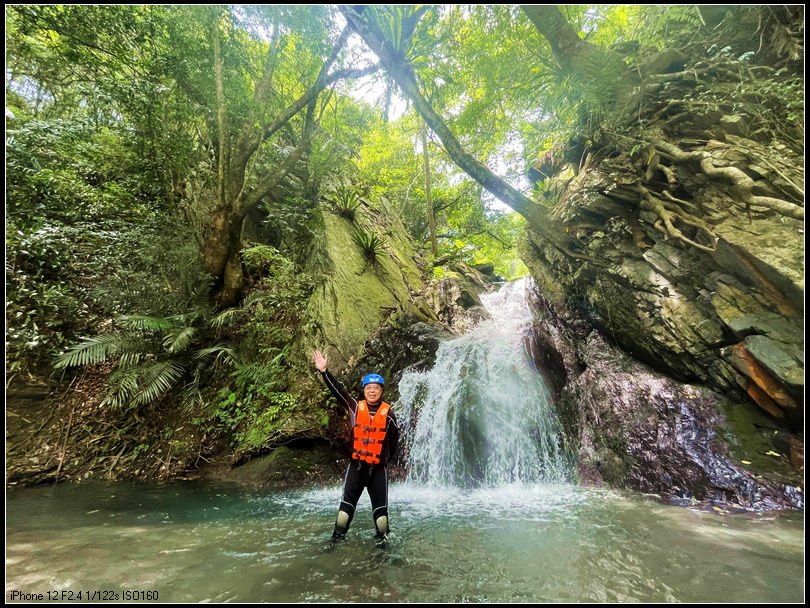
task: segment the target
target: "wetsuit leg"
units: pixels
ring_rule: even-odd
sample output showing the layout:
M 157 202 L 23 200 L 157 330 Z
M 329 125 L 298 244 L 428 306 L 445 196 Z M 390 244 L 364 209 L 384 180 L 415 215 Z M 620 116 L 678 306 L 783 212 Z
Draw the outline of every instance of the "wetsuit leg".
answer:
M 365 486 L 364 480 L 361 475 L 361 471 L 358 470 L 356 461 L 351 461 L 348 466 L 345 477 L 343 496 L 341 500 L 333 534 L 333 538 L 340 538 L 344 537 L 354 516 L 356 506 L 359 499 Z
M 383 466 L 375 466 L 371 468 L 368 483 L 368 489 L 372 505 L 372 515 L 377 533 L 377 537 L 382 537 L 389 532 L 388 517 L 388 480 L 386 468 Z

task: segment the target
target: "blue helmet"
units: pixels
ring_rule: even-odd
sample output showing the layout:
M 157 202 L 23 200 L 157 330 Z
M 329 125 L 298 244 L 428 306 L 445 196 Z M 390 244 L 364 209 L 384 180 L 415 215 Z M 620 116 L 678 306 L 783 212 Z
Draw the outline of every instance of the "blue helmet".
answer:
M 362 377 L 362 387 L 364 388 L 367 384 L 372 383 L 377 383 L 384 387 L 384 380 L 382 376 L 376 373 L 368 374 Z

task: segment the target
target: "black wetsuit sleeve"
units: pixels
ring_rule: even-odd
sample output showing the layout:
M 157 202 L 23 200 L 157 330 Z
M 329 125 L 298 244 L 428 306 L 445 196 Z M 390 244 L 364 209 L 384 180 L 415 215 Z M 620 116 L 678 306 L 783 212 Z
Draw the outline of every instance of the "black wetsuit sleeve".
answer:
M 387 464 L 393 461 L 396 455 L 400 436 L 398 423 L 394 414 L 390 410 L 387 416 L 386 443 L 387 442 L 385 463 Z
M 346 390 L 344 386 L 327 370 L 321 373 L 322 376 L 327 387 L 338 402 L 346 406 L 352 415 L 356 415 L 357 406 L 357 402 Z

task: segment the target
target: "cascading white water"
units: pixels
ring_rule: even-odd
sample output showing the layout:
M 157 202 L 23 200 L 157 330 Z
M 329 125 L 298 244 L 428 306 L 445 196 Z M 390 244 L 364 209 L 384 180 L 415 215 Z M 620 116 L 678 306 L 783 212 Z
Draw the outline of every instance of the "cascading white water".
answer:
M 492 317 L 479 323 L 469 334 L 440 344 L 434 366 L 430 371 L 405 373 L 399 385 L 398 418 L 404 422 L 408 460 L 409 479 L 432 485 L 471 486 L 544 481 L 565 482 L 570 466 L 559 443 L 559 426 L 550 404 L 549 393 L 525 348 L 524 341 L 531 324 L 528 296 L 529 278 L 504 285 L 497 293 L 483 295 L 480 299 Z

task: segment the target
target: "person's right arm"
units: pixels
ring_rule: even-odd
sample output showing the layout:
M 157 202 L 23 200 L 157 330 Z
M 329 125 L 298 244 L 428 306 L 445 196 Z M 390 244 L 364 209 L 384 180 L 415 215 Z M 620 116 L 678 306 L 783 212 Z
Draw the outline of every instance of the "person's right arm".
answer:
M 313 362 L 323 378 L 328 388 L 337 401 L 345 405 L 349 410 L 352 416 L 356 415 L 357 406 L 357 402 L 346 390 L 343 386 L 328 370 L 326 357 L 319 351 L 315 351 L 313 358 Z

